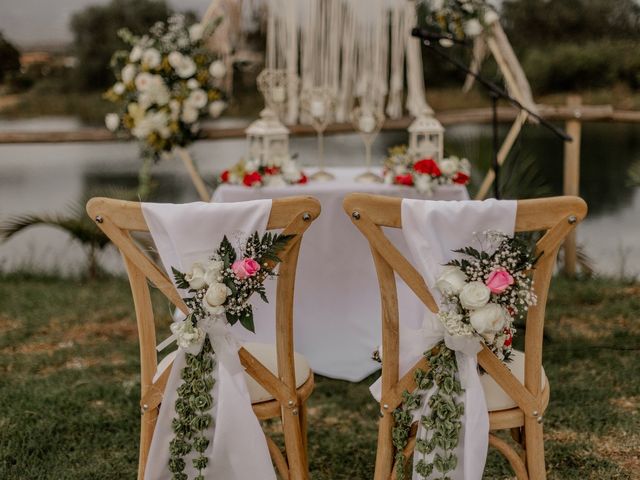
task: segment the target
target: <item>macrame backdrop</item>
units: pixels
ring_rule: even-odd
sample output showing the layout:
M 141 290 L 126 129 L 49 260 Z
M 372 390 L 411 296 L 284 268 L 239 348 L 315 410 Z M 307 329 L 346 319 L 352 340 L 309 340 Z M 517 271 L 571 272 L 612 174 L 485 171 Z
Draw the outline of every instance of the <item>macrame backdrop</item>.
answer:
M 212 48 L 224 54 L 230 67 L 234 50 L 242 45 L 242 32 L 249 23 L 255 22 L 256 14 L 267 12 L 267 48 L 265 65 L 267 69 L 287 72 L 287 101 L 284 118 L 289 125 L 298 122 L 300 113 L 299 97 L 301 92 L 314 88 L 327 88 L 335 97 L 335 121 L 346 122 L 356 103 L 392 118 L 403 116 L 403 99 L 406 98 L 405 108 L 413 116 L 433 112 L 426 101 L 421 48 L 419 40 L 411 37 L 411 28 L 417 24 L 416 3 L 432 0 L 213 0 L 203 20 L 210 20 L 222 16 L 222 23 L 210 43 Z M 495 57 L 510 93 L 528 107 L 536 109 L 529 84 L 504 32 L 497 20 L 475 39 L 471 69 L 478 71 L 486 54 L 490 53 Z M 464 90 L 469 89 L 474 82 L 468 77 Z
M 418 40 L 411 38 L 410 31 L 415 22 L 415 2 L 410 0 L 267 0 L 268 12 L 266 68 L 282 69 L 300 77 L 300 91 L 321 88 L 328 89 L 336 99 L 335 120 L 341 122 L 348 121 L 349 115 L 356 104 L 397 119 L 403 114 L 402 102 L 405 96 L 404 85 L 409 85 L 406 95 L 409 112 L 415 115 L 429 108 L 425 99 L 421 54 Z M 286 123 L 296 123 L 299 109 L 296 92 L 290 91 L 288 97 Z

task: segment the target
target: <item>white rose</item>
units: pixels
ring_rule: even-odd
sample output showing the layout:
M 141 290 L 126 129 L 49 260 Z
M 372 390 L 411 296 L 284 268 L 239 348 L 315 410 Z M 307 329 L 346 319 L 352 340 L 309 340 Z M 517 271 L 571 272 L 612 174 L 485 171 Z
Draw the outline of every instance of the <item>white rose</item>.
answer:
M 464 173 L 468 175 L 470 175 L 471 169 L 471 165 L 468 159 L 464 158 L 463 157 L 460 161 L 459 166 L 459 170 Z
M 431 5 L 433 10 L 436 11 L 440 10 L 442 9 L 444 4 L 444 0 L 432 0 L 432 4 Z
M 451 176 L 455 174 L 458 170 L 459 160 L 455 157 L 451 157 L 443 159 L 439 163 L 439 167 L 443 175 L 447 176 Z
M 191 89 L 196 89 L 200 87 L 200 85 L 198 81 L 194 78 L 192 78 L 187 81 L 187 87 Z
M 196 71 L 196 65 L 194 61 L 190 58 L 182 55 L 182 61 L 174 68 L 179 77 L 184 78 L 189 78 L 193 76 Z
M 188 105 L 185 105 L 185 107 L 182 113 L 181 118 L 185 123 L 190 124 L 196 122 L 199 116 L 199 114 L 198 110 Z
M 489 25 L 497 21 L 498 21 L 499 17 L 497 13 L 492 9 L 487 9 L 484 15 L 484 20 L 487 25 Z
M 181 106 L 180 102 L 178 100 L 172 99 L 169 103 L 170 113 L 171 111 L 170 116 L 172 120 L 176 120 L 179 118 Z
M 208 282 L 206 282 L 205 277 L 206 269 L 201 263 L 197 262 L 192 265 L 190 272 L 185 275 L 185 278 L 189 284 L 191 289 L 198 290 L 204 288 Z
M 117 130 L 120 124 L 120 119 L 118 114 L 114 113 L 108 113 L 105 117 L 105 124 L 107 129 L 113 132 Z
M 285 181 L 282 176 L 283 175 L 267 175 L 263 177 L 264 186 L 277 188 L 284 187 L 287 185 Z
M 226 107 L 227 106 L 226 102 L 219 100 L 217 100 L 212 102 L 209 106 L 209 115 L 214 118 L 215 118 L 219 117 Z
M 122 82 L 118 82 L 114 84 L 112 88 L 114 93 L 118 95 L 122 95 L 125 91 L 125 86 Z
M 414 185 L 417 191 L 423 194 L 430 195 L 432 194 L 432 185 L 433 183 L 431 177 L 428 175 L 416 175 L 414 178 Z
M 464 30 L 466 35 L 471 37 L 475 37 L 481 33 L 482 33 L 483 28 L 480 22 L 476 19 L 470 19 L 464 26 Z
M 135 62 L 139 61 L 141 57 L 143 52 L 142 48 L 138 45 L 137 45 L 135 46 L 134 46 L 130 53 L 129 58 L 130 62 Z
M 488 303 L 491 293 L 490 289 L 483 283 L 479 281 L 474 281 L 465 285 L 460 292 L 459 297 L 462 307 L 468 310 L 474 310 L 484 306 Z
M 461 269 L 455 266 L 450 265 L 445 267 L 436 282 L 436 286 L 443 295 L 454 295 L 459 294 L 462 289 L 465 285 L 467 277 Z
M 204 90 L 200 89 L 194 89 L 190 94 L 186 101 L 190 105 L 197 109 L 203 108 L 207 104 L 208 100 L 207 95 Z
M 221 274 L 224 267 L 224 262 L 217 260 L 211 260 L 206 266 L 206 271 L 204 276 L 206 283 L 210 285 L 220 282 L 221 278 Z
M 183 59 L 183 55 L 179 52 L 175 51 L 173 51 L 169 53 L 167 58 L 169 63 L 174 69 L 181 65 Z
M 204 32 L 204 28 L 201 24 L 197 23 L 196 23 L 189 27 L 189 36 L 192 42 L 194 42 L 199 41 L 202 37 Z
M 221 60 L 216 60 L 210 64 L 209 68 L 209 72 L 214 79 L 219 79 L 225 76 L 227 70 L 225 64 Z
M 134 65 L 130 64 L 128 64 L 122 69 L 121 74 L 122 81 L 126 84 L 127 84 L 131 83 L 134 79 L 136 73 L 136 69 Z
M 393 172 L 392 171 L 388 171 L 384 174 L 383 183 L 389 185 L 393 184 L 394 176 Z
M 228 289 L 226 285 L 222 283 L 214 283 L 210 285 L 204 297 L 203 302 L 203 307 L 212 314 L 216 314 L 220 313 L 220 309 L 215 307 L 220 307 L 226 301 L 228 294 Z
M 301 173 L 298 167 L 295 162 L 289 160 L 284 163 L 282 167 L 282 174 L 285 180 L 289 182 L 298 182 L 301 177 Z
M 479 334 L 494 334 L 503 329 L 507 320 L 507 315 L 504 309 L 500 305 L 493 303 L 489 303 L 475 310 L 470 314 L 469 319 L 472 326 Z
M 153 48 L 148 48 L 150 49 L 146 49 L 142 55 L 142 63 L 149 68 L 154 69 L 160 66 L 162 57 L 160 53 L 157 49 Z
M 182 321 L 172 323 L 170 327 L 173 334 L 176 335 L 176 339 L 178 346 L 184 349 L 188 354 L 199 354 L 205 339 L 205 332 L 199 328 L 193 326 L 191 320 L 187 319 Z
M 153 80 L 153 75 L 147 72 L 143 72 L 138 74 L 135 78 L 135 86 L 138 91 L 143 92 L 150 88 Z

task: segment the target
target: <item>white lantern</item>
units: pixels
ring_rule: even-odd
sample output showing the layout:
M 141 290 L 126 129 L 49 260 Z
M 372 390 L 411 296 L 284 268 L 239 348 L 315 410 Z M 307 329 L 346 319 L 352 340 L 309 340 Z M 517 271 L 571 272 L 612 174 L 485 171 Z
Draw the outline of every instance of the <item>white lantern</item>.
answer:
M 444 149 L 443 143 L 444 133 L 444 129 L 440 122 L 435 117 L 425 114 L 420 114 L 408 128 L 410 136 L 409 145 L 409 153 L 416 158 L 423 158 L 430 157 L 437 161 L 442 160 Z
M 270 167 L 275 166 L 280 166 L 285 160 L 289 158 L 289 131 L 280 121 L 275 113 L 271 110 L 267 108 L 260 113 L 261 118 L 253 122 L 245 131 L 249 145 L 249 160 L 256 161 L 261 165 Z

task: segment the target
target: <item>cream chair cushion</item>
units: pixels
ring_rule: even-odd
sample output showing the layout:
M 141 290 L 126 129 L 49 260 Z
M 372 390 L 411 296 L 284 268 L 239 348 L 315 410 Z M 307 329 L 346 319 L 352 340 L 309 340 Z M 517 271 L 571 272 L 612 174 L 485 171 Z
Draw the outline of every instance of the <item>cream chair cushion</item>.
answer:
M 268 369 L 277 376 L 277 360 L 276 347 L 274 344 L 252 343 L 247 343 L 242 346 Z M 250 395 L 252 404 L 271 400 L 275 397 L 268 392 L 249 375 L 245 374 L 247 385 Z M 305 357 L 298 353 L 294 353 L 296 388 L 300 387 L 309 379 L 311 372 L 309 365 Z
M 488 411 L 496 411 L 509 409 L 517 407 L 516 403 L 496 382 L 491 376 L 486 373 L 480 376 L 485 395 L 486 402 L 488 407 Z M 516 378 L 524 385 L 524 363 L 525 355 L 522 351 L 512 350 L 511 361 L 506 364 Z M 542 389 L 544 389 L 547 383 L 547 377 L 542 367 Z

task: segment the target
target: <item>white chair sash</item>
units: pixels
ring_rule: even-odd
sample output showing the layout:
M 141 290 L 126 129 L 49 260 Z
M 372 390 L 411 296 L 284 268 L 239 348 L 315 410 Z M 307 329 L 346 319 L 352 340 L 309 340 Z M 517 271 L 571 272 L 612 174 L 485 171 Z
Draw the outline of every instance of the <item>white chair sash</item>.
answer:
M 216 367 L 213 374 L 215 383 L 211 393 L 214 400 L 212 411 L 213 422 L 205 434 L 211 441 L 205 453 L 209 460 L 204 477 L 229 480 L 275 480 L 276 476 L 271 461 L 264 433 L 252 409 L 251 402 L 238 352 L 239 344 L 229 327 L 212 321 L 206 329 L 217 357 Z M 142 203 L 142 211 L 165 269 L 173 282 L 172 266 L 183 272 L 188 271 L 194 262 L 204 262 L 214 253 L 225 234 L 232 243 L 256 231 L 263 233 L 266 229 L 271 209 L 271 200 L 258 200 L 249 202 L 217 204 L 200 202 L 183 205 Z M 175 408 L 177 389 L 182 382 L 181 373 L 186 361 L 185 353 L 181 348 L 169 354 L 174 360 L 165 391 L 152 441 L 145 472 L 145 480 L 161 480 L 173 478 L 168 467 L 170 441 L 173 437 L 171 422 L 176 415 Z M 188 456 L 184 472 L 192 479 L 197 474 Z
M 423 277 L 437 303 L 441 305 L 442 297 L 436 287 L 436 281 L 446 263 L 455 258 L 454 250 L 475 244 L 475 234 L 488 230 L 498 230 L 513 236 L 518 202 L 489 200 L 483 201 L 436 201 L 404 199 L 402 203 L 402 230 L 416 268 Z M 488 447 L 489 420 L 484 394 L 478 373 L 476 356 L 481 346 L 478 340 L 454 338 L 448 335 L 436 315 L 426 310 L 422 328 L 417 330 L 400 325 L 400 375 L 406 373 L 421 357 L 424 352 L 443 340 L 447 346 L 455 351 L 461 383 L 465 391 L 461 398 L 465 406 L 459 445 L 456 451 L 458 461 L 457 468 L 449 475 L 456 480 L 481 480 Z M 421 408 L 414 412 L 414 420 L 418 420 L 429 412 L 428 399 L 432 394 L 432 390 L 423 393 Z M 381 393 L 380 379 L 371 386 L 372 395 L 379 400 Z M 423 457 L 417 452 L 414 456 L 414 466 Z M 419 423 L 417 436 L 423 437 L 422 426 Z M 413 480 L 422 480 L 414 469 Z M 436 472 L 429 478 L 436 478 Z

